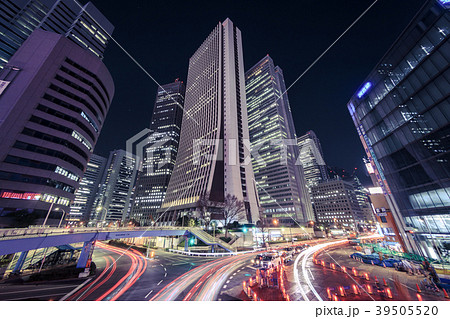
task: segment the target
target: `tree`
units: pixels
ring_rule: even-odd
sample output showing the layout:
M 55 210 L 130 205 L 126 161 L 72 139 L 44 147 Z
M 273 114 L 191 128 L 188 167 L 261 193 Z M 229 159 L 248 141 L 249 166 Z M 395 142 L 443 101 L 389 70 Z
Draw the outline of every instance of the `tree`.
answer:
M 212 206 L 211 205 L 211 201 L 209 200 L 210 194 L 211 193 L 207 192 L 200 195 L 199 199 L 196 204 L 196 208 L 197 208 L 199 212 L 199 216 L 200 220 L 204 222 L 205 228 L 207 229 L 211 221 L 211 214 L 212 213 L 208 212 L 208 207 Z
M 225 237 L 228 237 L 228 226 L 231 222 L 235 220 L 239 220 L 245 212 L 245 207 L 244 202 L 238 199 L 235 195 L 227 194 L 224 201 L 223 208 L 222 212 L 223 214 L 222 218 L 224 226 L 226 230 Z
M 259 212 L 259 219 L 256 224 L 259 230 L 262 235 L 263 244 L 264 248 L 266 244 L 266 240 L 268 240 L 268 221 L 267 219 L 263 214 L 261 210 Z

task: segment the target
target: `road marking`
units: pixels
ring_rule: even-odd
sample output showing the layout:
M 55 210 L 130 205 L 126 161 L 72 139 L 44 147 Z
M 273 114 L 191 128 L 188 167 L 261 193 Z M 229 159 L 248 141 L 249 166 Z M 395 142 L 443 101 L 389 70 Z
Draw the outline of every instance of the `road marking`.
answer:
M 6 299 L 2 301 L 10 301 L 26 299 L 33 298 L 41 298 L 45 297 L 58 296 L 64 295 L 67 293 L 60 293 L 58 294 L 53 294 L 37 296 L 30 296 L 18 298 L 10 299 Z
M 167 275 L 167 273 L 165 273 L 164 277 L 168 276 Z
M 226 283 L 228 284 L 230 281 L 231 280 L 227 280 Z
M 71 291 L 60 299 L 60 301 L 64 301 L 65 300 L 75 293 L 83 287 L 93 279 L 94 278 L 90 278 L 86 280 L 81 284 L 79 285 L 75 289 Z
M 309 267 L 308 270 L 313 280 L 315 280 L 315 279 Z
M 221 297 L 220 299 L 219 297 L 218 301 L 222 301 Z
M 239 272 L 242 270 L 240 269 L 238 270 L 236 271 Z
M 227 288 L 227 285 L 225 285 L 224 284 L 223 289 Z
M 249 268 L 255 270 L 259 269 L 251 266 L 250 266 L 246 266 Z
M 152 289 L 144 298 L 147 298 L 153 291 Z
M 5 292 L 1 292 L 0 294 L 12 294 L 26 292 L 30 292 L 46 290 L 51 290 L 67 288 L 76 287 L 81 286 L 79 285 L 67 285 L 69 286 L 53 287 L 43 288 L 39 289 L 27 290 L 15 291 Z
M 400 284 L 409 289 L 413 291 L 417 291 L 416 290 L 404 284 L 399 282 Z M 395 281 L 391 278 L 389 278 L 389 280 L 394 282 Z
M 164 266 L 164 271 L 168 271 L 167 270 Z
M 163 281 L 162 279 L 157 285 L 160 285 Z
M 162 267 L 164 267 L 164 265 L 162 264 L 159 265 Z
M 231 279 L 234 277 L 232 276 L 228 277 Z
M 236 275 L 236 271 L 235 273 L 232 274 L 235 275 Z

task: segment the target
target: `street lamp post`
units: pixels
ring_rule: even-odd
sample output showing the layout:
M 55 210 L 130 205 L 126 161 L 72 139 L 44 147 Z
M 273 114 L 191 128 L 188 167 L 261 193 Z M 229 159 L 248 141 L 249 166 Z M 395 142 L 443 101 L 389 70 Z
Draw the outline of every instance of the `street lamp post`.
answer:
M 60 228 L 62 222 L 66 214 L 65 210 L 61 208 L 57 208 L 54 210 L 59 211 L 61 209 L 63 212 L 62 216 L 59 223 L 58 228 Z
M 54 203 L 55 202 L 52 202 L 49 209 L 47 214 L 42 225 L 43 228 L 45 226 L 49 216 L 52 210 Z
M 101 227 L 102 229 L 106 221 L 107 210 L 106 208 L 102 206 L 98 206 L 96 209 L 97 213 L 100 213 L 103 209 L 105 212 L 106 213 L 102 214 L 101 223 Z

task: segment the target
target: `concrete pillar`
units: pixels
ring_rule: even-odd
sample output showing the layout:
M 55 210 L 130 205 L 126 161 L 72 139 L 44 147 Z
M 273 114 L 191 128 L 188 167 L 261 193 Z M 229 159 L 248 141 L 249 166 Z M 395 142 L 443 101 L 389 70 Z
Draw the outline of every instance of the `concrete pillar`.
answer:
M 23 251 L 25 252 L 21 252 L 18 260 L 16 264 L 12 273 L 18 274 L 22 268 L 25 261 L 26 257 L 28 253 L 28 251 Z
M 94 249 L 94 245 L 95 241 L 88 241 L 84 243 L 84 244 L 78 260 L 77 267 L 78 268 L 85 268 L 90 266 L 90 263 L 92 255 Z
M 187 251 L 189 250 L 188 245 L 189 247 L 189 238 L 188 236 L 184 236 L 185 240 L 184 250 Z
M 211 245 L 211 252 L 214 253 L 215 251 L 215 245 Z

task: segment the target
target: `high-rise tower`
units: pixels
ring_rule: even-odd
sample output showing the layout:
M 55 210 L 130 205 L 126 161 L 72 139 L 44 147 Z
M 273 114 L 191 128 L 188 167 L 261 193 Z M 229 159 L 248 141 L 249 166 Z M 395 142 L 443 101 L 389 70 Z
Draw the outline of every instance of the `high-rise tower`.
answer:
M 135 198 L 130 218 L 136 220 L 142 225 L 148 225 L 159 220 L 156 212 L 160 207 L 164 199 L 177 156 L 181 127 L 182 122 L 185 91 L 185 86 L 183 82 L 176 80 L 175 82 L 164 85 L 158 88 L 152 116 L 149 135 L 144 149 L 142 171 L 139 172 L 136 183 Z
M 190 59 L 186 89 L 185 106 L 179 148 L 175 166 L 163 205 L 159 211 L 164 214 L 165 220 L 174 221 L 182 214 L 195 211 L 200 197 L 207 196 L 212 203 L 210 209 L 219 209 L 226 195 L 234 196 L 245 204 L 245 213 L 237 219 L 250 222 L 256 222 L 259 215 L 256 192 L 249 148 L 245 141 L 249 140 L 247 113 L 241 32 L 228 18 L 224 23 L 219 23 Z
M 75 198 L 70 208 L 70 212 L 67 218 L 70 222 L 88 221 L 90 216 L 95 198 L 97 194 L 106 165 L 107 159 L 101 156 L 92 153 L 83 176 L 80 183 L 79 187 L 75 192 Z
M 73 0 L 2 0 L 0 7 L 0 70 L 4 66 L 33 31 L 37 29 L 53 32 L 63 35 L 74 42 L 81 47 L 91 52 L 98 57 L 102 58 L 107 44 L 114 29 L 113 25 L 102 15 L 94 5 L 90 2 L 82 6 Z
M 324 181 L 328 179 L 327 168 L 326 163 L 325 165 L 324 157 L 320 141 L 314 131 L 310 130 L 305 135 L 298 137 L 297 141 L 300 151 L 300 160 L 302 164 L 304 171 L 306 182 L 309 189 L 314 186 L 317 186 L 318 182 Z
M 90 221 L 92 223 L 122 222 L 126 220 L 130 211 L 130 205 L 132 193 L 136 178 L 136 156 L 123 150 L 113 150 L 110 154 L 102 179 L 98 195 L 93 204 Z
M 248 111 L 250 140 L 252 149 L 252 162 L 257 185 L 259 200 L 265 217 L 269 219 L 276 219 L 282 224 L 293 224 L 297 221 L 304 223 L 314 219 L 309 195 L 301 163 L 297 162 L 299 155 L 294 124 L 285 86 L 284 78 L 281 68 L 275 65 L 270 57 L 266 56 L 246 72 L 246 91 Z

